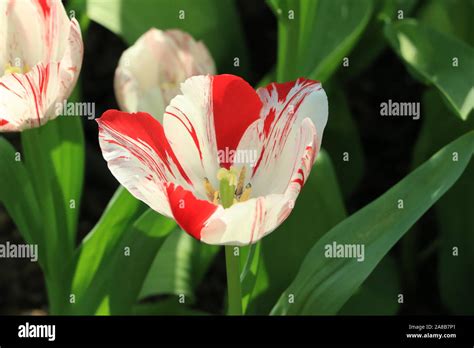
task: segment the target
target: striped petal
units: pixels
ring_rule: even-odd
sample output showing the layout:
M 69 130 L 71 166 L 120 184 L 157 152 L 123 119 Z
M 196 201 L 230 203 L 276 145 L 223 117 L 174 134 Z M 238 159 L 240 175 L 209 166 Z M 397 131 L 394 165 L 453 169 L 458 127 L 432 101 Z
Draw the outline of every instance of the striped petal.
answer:
M 262 196 L 272 193 L 283 193 L 287 187 L 294 169 L 302 154 L 297 150 L 301 148 L 301 125 L 305 119 L 309 119 L 316 129 L 317 139 L 315 145 L 317 153 L 321 144 L 323 132 L 327 121 L 328 107 L 326 95 L 319 82 L 299 78 L 297 81 L 280 84 L 273 83 L 257 91 L 262 101 L 263 105 L 259 120 L 249 127 L 238 146 L 238 150 L 242 152 L 256 151 L 256 161 L 253 163 L 251 181 L 255 196 Z
M 99 141 L 104 158 L 108 163 L 109 168 L 118 181 L 136 197 L 144 202 L 157 212 L 167 216 L 171 216 L 166 187 L 168 181 L 192 191 L 193 185 L 182 167 L 165 136 L 163 128 L 160 123 L 147 113 L 139 113 L 131 114 L 115 110 L 108 110 L 97 121 L 99 125 Z
M 1 2 L 0 11 L 5 14 L 4 20 L 0 21 L 0 46 L 2 50 L 0 54 L 0 132 L 11 131 L 20 131 L 27 128 L 39 126 L 56 117 L 60 110 L 58 106 L 71 92 L 77 80 L 82 63 L 83 45 L 79 25 L 75 19 L 70 21 L 60 0 L 35 0 L 11 1 Z

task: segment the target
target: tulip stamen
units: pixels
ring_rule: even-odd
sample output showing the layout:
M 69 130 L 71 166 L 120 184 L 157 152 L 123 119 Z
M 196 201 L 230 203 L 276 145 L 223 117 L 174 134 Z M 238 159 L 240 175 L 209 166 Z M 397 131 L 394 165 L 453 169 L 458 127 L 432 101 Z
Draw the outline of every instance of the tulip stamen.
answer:
M 239 170 L 235 166 L 231 166 L 230 169 L 220 168 L 217 173 L 217 178 L 219 182 L 219 190 L 215 189 L 206 176 L 204 179 L 204 187 L 208 200 L 216 204 L 221 204 L 225 209 L 237 203 L 247 201 L 251 196 L 252 188 L 250 183 L 244 186 L 246 174 L 246 167 L 244 166 Z
M 208 200 L 212 201 L 215 200 L 216 197 L 216 193 L 218 193 L 210 182 L 206 176 L 204 179 L 204 185 L 206 192 L 206 193 Z

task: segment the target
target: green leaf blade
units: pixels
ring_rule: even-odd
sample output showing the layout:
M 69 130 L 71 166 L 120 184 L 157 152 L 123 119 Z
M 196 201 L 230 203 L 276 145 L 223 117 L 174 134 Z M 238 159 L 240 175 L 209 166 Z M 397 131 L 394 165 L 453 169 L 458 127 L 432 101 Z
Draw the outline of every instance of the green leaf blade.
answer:
M 382 258 L 401 237 L 420 217 L 431 206 L 456 182 L 470 161 L 474 147 L 474 130 L 443 148 L 416 170 L 402 180 L 379 198 L 339 224 L 321 238 L 309 252 L 292 284 L 282 295 L 272 311 L 272 315 L 299 314 L 336 314 L 344 304 L 370 274 Z M 361 263 L 352 258 L 325 258 L 325 246 L 335 241 L 340 244 L 365 244 L 365 260 Z M 454 151 L 459 153 L 459 161 L 453 162 L 451 158 Z M 404 209 L 398 209 L 397 203 L 400 198 L 404 200 Z M 288 295 L 293 295 L 295 299 L 294 303 L 289 303 Z

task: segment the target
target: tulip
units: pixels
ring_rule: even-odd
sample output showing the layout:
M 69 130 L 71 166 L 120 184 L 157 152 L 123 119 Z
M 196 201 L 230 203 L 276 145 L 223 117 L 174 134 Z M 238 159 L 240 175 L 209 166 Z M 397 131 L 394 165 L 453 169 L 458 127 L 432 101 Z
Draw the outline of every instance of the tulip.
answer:
M 83 52 L 83 45 L 79 23 L 74 19 L 70 20 L 60 0 L 32 0 L 10 1 L 1 0 L 0 5 L 0 36 L 1 40 L 0 65 L 0 132 L 18 131 L 43 125 L 48 121 L 58 116 L 58 109 L 55 105 L 64 101 L 70 94 L 77 80 L 81 68 Z
M 115 73 L 114 85 L 116 98 L 120 108 L 125 111 L 130 112 L 145 111 L 157 117 L 162 116 L 171 99 L 179 93 L 179 85 L 189 77 L 196 75 L 215 74 L 215 67 L 214 62 L 205 45 L 201 42 L 197 42 L 188 34 L 179 30 L 171 30 L 163 31 L 153 28 L 141 36 L 134 45 L 123 52 Z
M 112 173 L 124 187 L 158 213 L 173 218 L 184 231 L 205 243 L 225 245 L 245 245 L 254 243 L 277 228 L 288 216 L 294 207 L 295 201 L 309 175 L 320 147 L 328 112 L 327 97 L 319 82 L 301 78 L 293 82 L 273 83 L 256 91 L 241 78 L 233 75 L 189 77 L 181 86 L 181 94 L 172 99 L 164 114 L 162 124 L 146 112 L 130 113 L 109 109 L 98 119 L 100 147 Z M 244 156 L 251 153 L 256 156 Z

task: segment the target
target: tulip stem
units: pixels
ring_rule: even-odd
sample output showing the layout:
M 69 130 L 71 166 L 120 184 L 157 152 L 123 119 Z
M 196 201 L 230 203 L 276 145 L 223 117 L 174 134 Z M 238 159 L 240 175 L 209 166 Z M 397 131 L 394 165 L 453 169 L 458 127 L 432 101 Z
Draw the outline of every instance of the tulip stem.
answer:
M 234 248 L 239 248 L 229 245 L 225 246 L 226 264 L 227 277 L 228 295 L 228 315 L 242 315 L 242 298 L 241 294 L 240 271 L 240 258 L 239 253 L 234 253 Z

